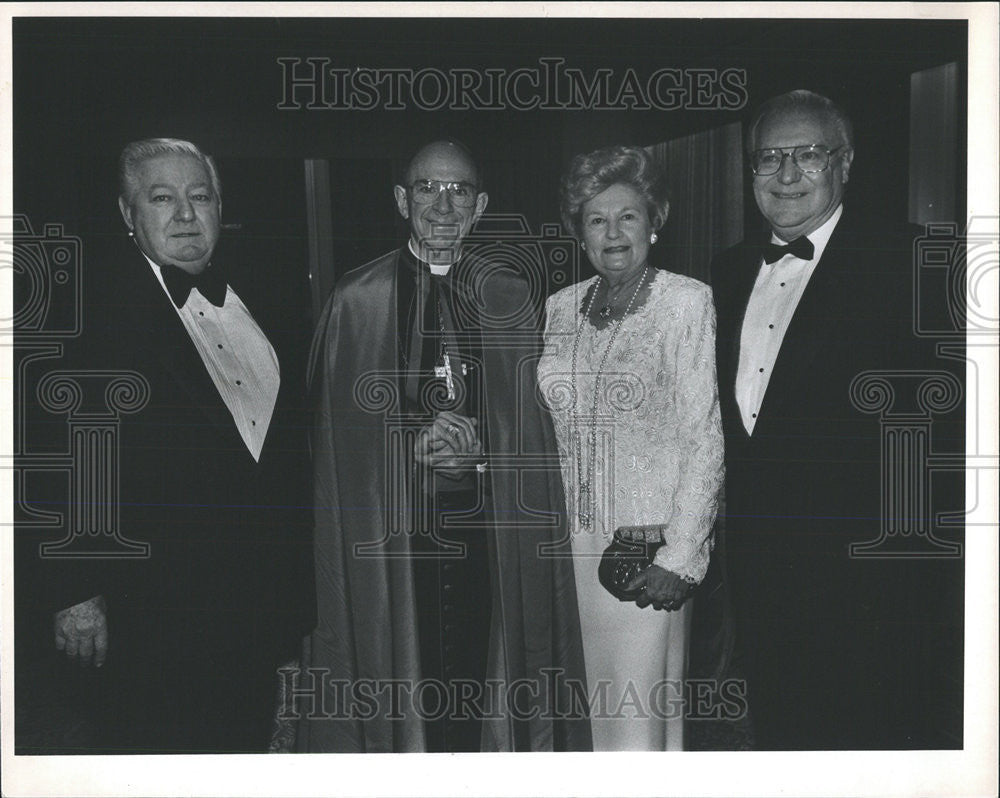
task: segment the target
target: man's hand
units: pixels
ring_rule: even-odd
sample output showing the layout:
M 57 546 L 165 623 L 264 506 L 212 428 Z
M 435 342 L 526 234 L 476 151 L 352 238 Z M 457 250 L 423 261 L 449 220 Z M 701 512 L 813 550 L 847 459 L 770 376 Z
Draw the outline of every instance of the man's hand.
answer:
M 629 583 L 626 589 L 634 590 L 644 586 L 645 590 L 635 602 L 641 609 L 651 604 L 655 610 L 665 609 L 669 611 L 674 611 L 680 608 L 691 592 L 691 585 L 678 575 L 657 565 L 653 564 Z
M 458 479 L 472 466 L 475 457 L 482 454 L 482 445 L 477 433 L 477 420 L 449 411 L 441 411 L 432 423 L 421 430 L 416 440 L 414 452 L 417 462 L 432 467 L 436 473 L 451 479 Z
M 93 662 L 98 668 L 104 664 L 108 648 L 108 630 L 106 614 L 106 606 L 103 596 L 99 595 L 88 600 L 58 612 L 54 616 L 55 645 L 58 651 L 65 651 L 67 656 L 78 661 L 80 665 L 86 667 Z

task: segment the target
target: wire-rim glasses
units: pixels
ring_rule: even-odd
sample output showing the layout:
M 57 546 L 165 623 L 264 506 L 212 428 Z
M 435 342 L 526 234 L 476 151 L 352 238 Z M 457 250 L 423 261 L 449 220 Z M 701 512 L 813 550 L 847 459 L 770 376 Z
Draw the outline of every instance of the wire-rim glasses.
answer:
M 442 191 L 446 192 L 452 204 L 458 207 L 470 207 L 475 204 L 477 195 L 476 185 L 466 182 L 448 182 L 436 180 L 425 179 L 415 181 L 409 188 L 414 201 L 419 204 L 431 204 L 437 200 Z
M 785 159 L 790 157 L 795 166 L 802 172 L 809 174 L 825 171 L 829 166 L 833 155 L 840 150 L 844 149 L 845 144 L 832 149 L 820 144 L 810 144 L 791 147 L 758 149 L 751 154 L 751 168 L 756 176 L 767 176 L 775 174 L 781 170 Z

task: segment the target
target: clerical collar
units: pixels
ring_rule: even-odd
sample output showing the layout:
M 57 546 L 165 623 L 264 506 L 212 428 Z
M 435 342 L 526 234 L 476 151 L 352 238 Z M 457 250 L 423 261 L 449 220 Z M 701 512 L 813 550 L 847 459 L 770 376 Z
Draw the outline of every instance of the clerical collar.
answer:
M 841 203 L 828 220 L 818 228 L 806 236 L 813 245 L 814 251 L 812 262 L 818 263 L 824 251 L 843 212 L 843 206 Z M 771 243 L 782 245 L 787 243 L 776 234 L 772 232 L 771 239 Z
M 425 265 L 429 268 L 432 274 L 439 276 L 447 275 L 452 266 L 460 260 L 460 256 L 450 263 L 446 264 L 432 264 L 420 257 L 414 246 L 412 238 L 410 238 L 407 245 L 410 252 L 418 263 Z

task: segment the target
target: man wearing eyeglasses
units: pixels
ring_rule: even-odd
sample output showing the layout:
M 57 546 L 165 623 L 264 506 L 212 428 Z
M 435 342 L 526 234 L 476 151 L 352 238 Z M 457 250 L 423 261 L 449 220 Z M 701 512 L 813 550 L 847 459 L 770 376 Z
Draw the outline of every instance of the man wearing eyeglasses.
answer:
M 718 318 L 718 369 L 727 451 L 725 539 L 730 594 L 746 678 L 757 746 L 762 749 L 851 749 L 943 747 L 953 745 L 941 707 L 947 673 L 923 676 L 946 659 L 947 629 L 922 630 L 919 613 L 938 610 L 949 594 L 942 584 L 943 570 L 900 559 L 850 556 L 850 545 L 878 539 L 881 513 L 881 430 L 877 418 L 852 406 L 851 382 L 861 371 L 920 367 L 925 364 L 912 331 L 912 228 L 877 220 L 884 215 L 847 207 L 843 198 L 854 159 L 852 125 L 844 112 L 829 99 L 808 91 L 793 91 L 766 102 L 748 127 L 747 142 L 755 200 L 768 226 L 767 235 L 746 241 L 716 256 L 712 270 Z
M 540 554 L 564 537 L 559 469 L 519 469 L 508 455 L 555 453 L 553 431 L 535 399 L 534 369 L 522 368 L 537 351 L 531 296 L 526 281 L 467 252 L 466 239 L 489 202 L 477 166 L 466 148 L 454 141 L 436 141 L 416 152 L 394 194 L 398 211 L 409 224 L 409 239 L 398 249 L 348 273 L 338 282 L 321 318 L 314 341 L 311 383 L 319 405 L 314 430 L 318 625 L 312 639 L 313 686 L 323 692 L 306 727 L 308 750 L 319 752 L 447 752 L 493 750 L 576 750 L 590 748 L 589 721 L 561 716 L 553 680 L 583 684 L 582 650 L 571 559 Z

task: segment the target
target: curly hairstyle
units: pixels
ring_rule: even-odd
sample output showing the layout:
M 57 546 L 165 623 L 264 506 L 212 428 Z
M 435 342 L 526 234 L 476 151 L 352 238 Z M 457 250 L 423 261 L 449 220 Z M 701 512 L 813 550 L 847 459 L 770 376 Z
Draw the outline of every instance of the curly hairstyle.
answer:
M 660 167 L 644 149 L 638 147 L 617 145 L 574 157 L 567 173 L 562 177 L 560 211 L 564 227 L 571 234 L 579 238 L 583 204 L 617 183 L 632 187 L 644 200 L 652 229 L 659 229 L 665 221 L 669 207 L 666 179 Z

